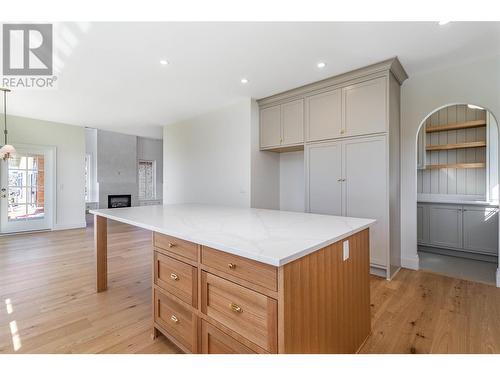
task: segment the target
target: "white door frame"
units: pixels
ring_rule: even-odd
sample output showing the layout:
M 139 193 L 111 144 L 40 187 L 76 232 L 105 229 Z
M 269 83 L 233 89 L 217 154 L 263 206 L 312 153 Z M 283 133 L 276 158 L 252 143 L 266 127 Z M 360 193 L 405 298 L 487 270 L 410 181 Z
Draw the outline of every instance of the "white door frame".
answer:
M 56 156 L 56 147 L 48 145 L 40 145 L 30 144 L 14 143 L 13 146 L 20 151 L 26 150 L 32 152 L 40 152 L 47 155 L 45 162 L 45 199 L 47 204 L 44 205 L 49 209 L 46 212 L 46 222 L 48 223 L 48 227 L 40 230 L 53 230 L 56 216 L 56 177 L 57 173 Z M 2 221 L 6 215 L 0 215 L 0 235 L 19 232 L 26 232 L 33 231 L 33 229 L 23 230 L 16 231 L 16 230 L 5 231 L 5 223 Z M 8 161 L 0 161 L 3 163 Z

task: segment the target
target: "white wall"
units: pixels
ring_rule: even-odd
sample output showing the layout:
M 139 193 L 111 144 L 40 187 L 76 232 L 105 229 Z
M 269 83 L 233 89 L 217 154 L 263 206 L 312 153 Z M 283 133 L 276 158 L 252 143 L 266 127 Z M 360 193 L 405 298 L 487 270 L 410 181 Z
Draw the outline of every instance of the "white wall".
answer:
M 65 229 L 79 227 L 85 227 L 85 210 L 84 193 L 85 179 L 84 175 L 85 155 L 85 131 L 83 127 L 14 116 L 8 116 L 9 134 L 9 142 L 15 143 L 51 146 L 56 146 L 56 205 L 54 225 L 54 229 Z
M 192 119 L 165 126 L 163 135 L 164 165 L 164 191 L 163 196 L 165 204 L 184 203 L 201 203 L 240 206 L 250 207 L 251 203 L 251 105 L 250 98 L 212 112 L 202 115 Z
M 305 212 L 305 187 L 304 164 L 304 151 L 297 151 L 295 152 L 280 153 L 280 164 L 279 168 L 280 184 L 280 193 L 279 198 L 280 206 L 280 210 Z
M 493 57 L 460 65 L 422 73 L 410 77 L 402 86 L 402 101 L 401 158 L 402 162 L 401 173 L 401 190 L 402 266 L 417 269 L 418 265 L 416 229 L 416 199 L 417 195 L 416 148 L 417 133 L 420 125 L 427 115 L 446 105 L 466 103 L 478 105 L 491 111 L 498 120 L 500 113 L 500 56 Z
M 275 152 L 265 151 L 260 151 L 259 109 L 256 101 L 252 99 L 251 108 L 251 207 L 257 208 L 280 209 L 280 154 Z

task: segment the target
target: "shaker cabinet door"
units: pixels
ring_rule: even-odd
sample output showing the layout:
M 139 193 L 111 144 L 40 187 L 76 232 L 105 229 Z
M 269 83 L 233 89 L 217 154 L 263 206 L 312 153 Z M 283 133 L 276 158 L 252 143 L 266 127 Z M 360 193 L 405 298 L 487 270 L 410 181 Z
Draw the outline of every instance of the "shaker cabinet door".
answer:
M 489 207 L 468 207 L 464 206 L 463 213 L 463 231 L 464 249 L 475 252 L 494 254 L 498 254 L 498 209 Z
M 340 142 L 325 143 L 312 145 L 306 147 L 307 171 L 306 179 L 307 187 L 307 204 L 309 212 L 314 213 L 342 216 L 342 187 L 341 146 Z
M 461 206 L 433 205 L 429 205 L 429 227 L 430 241 L 433 246 L 440 246 L 456 248 L 462 248 L 462 210 Z
M 388 130 L 387 117 L 387 99 L 386 78 L 384 77 L 348 86 L 342 89 L 343 94 L 344 122 L 345 136 L 350 136 L 370 134 L 385 132 Z
M 281 106 L 282 130 L 282 143 L 284 146 L 297 144 L 302 143 L 304 139 L 303 135 L 304 113 L 303 109 L 304 105 L 303 99 L 301 99 L 286 103 Z
M 342 104 L 341 89 L 337 89 L 332 91 L 327 92 L 307 97 L 305 102 L 306 110 L 306 129 L 307 141 L 314 141 L 331 139 L 340 137 L 343 133 L 342 126 Z
M 388 190 L 388 178 L 386 164 L 386 135 L 382 136 L 343 140 L 343 175 L 345 180 L 343 184 L 344 194 L 344 207 L 343 211 L 345 216 L 376 219 L 376 223 L 370 228 L 370 263 L 382 266 L 388 266 L 389 243 Z
M 265 108 L 260 111 L 260 140 L 261 148 L 273 147 L 280 146 L 281 142 L 281 109 L 280 105 L 276 105 L 276 106 Z

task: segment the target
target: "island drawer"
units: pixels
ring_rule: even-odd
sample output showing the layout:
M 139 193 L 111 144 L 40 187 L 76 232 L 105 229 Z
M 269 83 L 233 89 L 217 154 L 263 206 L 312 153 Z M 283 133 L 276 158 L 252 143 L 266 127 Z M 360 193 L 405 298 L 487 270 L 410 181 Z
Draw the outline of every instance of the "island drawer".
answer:
M 201 324 L 201 353 L 206 354 L 257 354 L 255 352 L 209 323 L 202 319 Z
M 269 352 L 274 354 L 277 350 L 277 301 L 269 297 L 204 271 L 201 274 L 202 294 L 201 311 L 205 314 Z
M 224 272 L 252 283 L 277 292 L 277 268 L 273 266 L 231 254 L 210 248 L 211 247 L 202 246 L 201 262 L 205 265 Z
M 154 252 L 154 283 L 160 287 L 171 293 L 183 301 L 195 307 L 197 306 L 197 268 L 165 255 L 158 252 Z
M 189 310 L 190 309 L 168 297 L 156 288 L 154 290 L 154 321 L 175 340 L 190 352 L 197 352 L 197 315 Z
M 159 248 L 164 249 L 170 252 L 184 257 L 197 262 L 198 256 L 198 245 L 194 243 L 174 237 L 154 232 L 154 246 Z

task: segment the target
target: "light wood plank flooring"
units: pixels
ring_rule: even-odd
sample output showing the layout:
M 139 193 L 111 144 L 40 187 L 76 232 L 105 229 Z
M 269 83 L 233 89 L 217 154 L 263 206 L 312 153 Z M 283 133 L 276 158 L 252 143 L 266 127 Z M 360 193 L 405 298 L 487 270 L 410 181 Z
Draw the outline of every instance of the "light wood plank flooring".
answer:
M 151 233 L 122 224 L 111 222 L 109 230 L 109 292 L 95 294 L 94 287 L 93 233 L 91 227 L 86 229 L 0 237 L 0 353 L 178 353 L 176 347 L 163 337 L 151 341 Z M 361 353 L 500 353 L 500 288 L 419 271 L 401 270 L 392 282 L 376 278 L 372 278 L 372 334 L 362 349 Z

